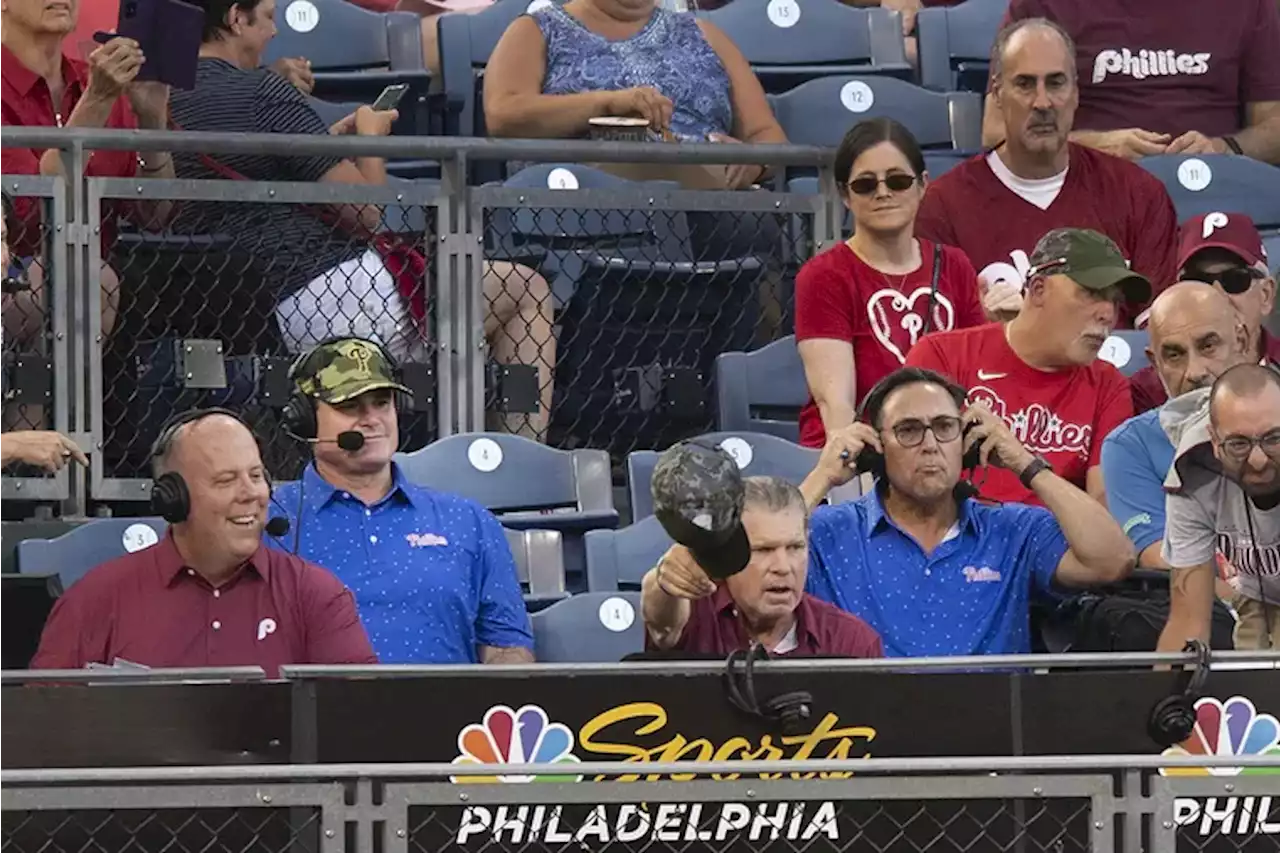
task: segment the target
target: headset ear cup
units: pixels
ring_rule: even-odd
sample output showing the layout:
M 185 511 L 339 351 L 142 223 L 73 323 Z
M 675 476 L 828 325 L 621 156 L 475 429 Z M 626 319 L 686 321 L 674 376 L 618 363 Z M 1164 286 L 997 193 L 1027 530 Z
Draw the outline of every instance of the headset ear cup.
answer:
M 152 488 L 151 511 L 171 524 L 176 524 L 185 521 L 189 513 L 189 492 L 182 476 L 176 472 L 170 471 L 155 480 Z
M 1193 699 L 1183 695 L 1165 697 L 1156 704 L 1151 713 L 1148 723 L 1148 733 L 1154 742 L 1163 747 L 1170 747 L 1181 743 L 1191 737 L 1196 723 L 1196 716 Z
M 301 439 L 315 439 L 317 432 L 316 414 L 314 402 L 309 398 L 295 391 L 286 404 L 282 413 L 282 419 L 286 430 Z

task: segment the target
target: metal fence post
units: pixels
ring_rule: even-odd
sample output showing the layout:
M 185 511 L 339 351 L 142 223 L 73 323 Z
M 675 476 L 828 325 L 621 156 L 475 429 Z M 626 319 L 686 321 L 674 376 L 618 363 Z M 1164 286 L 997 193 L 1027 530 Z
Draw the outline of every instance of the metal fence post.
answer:
M 91 270 L 92 258 L 101 253 L 90 249 L 89 242 L 99 239 L 100 221 L 87 199 L 84 174 L 88 158 L 83 142 L 76 140 L 63 150 L 62 159 L 65 178 L 66 216 L 65 238 L 66 242 L 66 304 L 57 308 L 67 316 L 66 358 L 57 377 L 66 385 L 66 408 L 54 427 L 65 431 L 85 450 L 95 450 L 92 431 L 86 428 L 88 397 L 87 378 L 92 365 L 90 331 L 85 322 L 89 307 L 86 303 L 87 286 L 98 281 L 99 271 Z M 87 509 L 88 473 L 72 465 L 67 468 L 69 494 L 62 508 L 61 516 L 85 516 Z M 53 301 L 51 293 L 46 305 Z

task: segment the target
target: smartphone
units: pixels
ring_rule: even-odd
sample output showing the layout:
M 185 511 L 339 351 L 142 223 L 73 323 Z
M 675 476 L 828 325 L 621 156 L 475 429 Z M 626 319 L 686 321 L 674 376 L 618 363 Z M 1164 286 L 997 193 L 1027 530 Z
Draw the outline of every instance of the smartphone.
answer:
M 371 106 L 374 111 L 385 111 L 395 109 L 406 92 L 408 88 L 408 84 L 394 84 L 386 86 Z

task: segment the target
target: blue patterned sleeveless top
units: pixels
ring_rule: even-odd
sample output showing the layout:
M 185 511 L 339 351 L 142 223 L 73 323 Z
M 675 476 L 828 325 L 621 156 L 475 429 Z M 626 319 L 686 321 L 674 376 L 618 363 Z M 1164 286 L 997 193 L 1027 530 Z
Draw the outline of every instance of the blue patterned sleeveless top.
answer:
M 708 133 L 730 133 L 733 119 L 729 79 L 721 61 L 700 30 L 693 15 L 656 8 L 645 28 L 629 39 L 611 41 L 589 30 L 556 3 L 532 13 L 547 44 L 547 63 L 543 94 L 574 94 L 583 92 L 619 90 L 651 85 L 674 103 L 671 132 L 682 141 L 706 141 Z

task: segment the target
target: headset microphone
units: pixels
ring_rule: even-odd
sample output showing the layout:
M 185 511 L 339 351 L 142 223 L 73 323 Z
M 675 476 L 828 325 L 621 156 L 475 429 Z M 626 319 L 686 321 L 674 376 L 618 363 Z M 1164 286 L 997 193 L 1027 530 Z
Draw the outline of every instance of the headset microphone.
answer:
M 289 532 L 291 525 L 289 519 L 283 516 L 276 516 L 269 519 L 264 528 L 266 533 L 274 538 L 281 538 Z
M 363 448 L 366 441 L 364 434 L 358 431 L 348 430 L 339 433 L 336 439 L 336 442 L 339 448 L 348 452 L 356 452 Z

